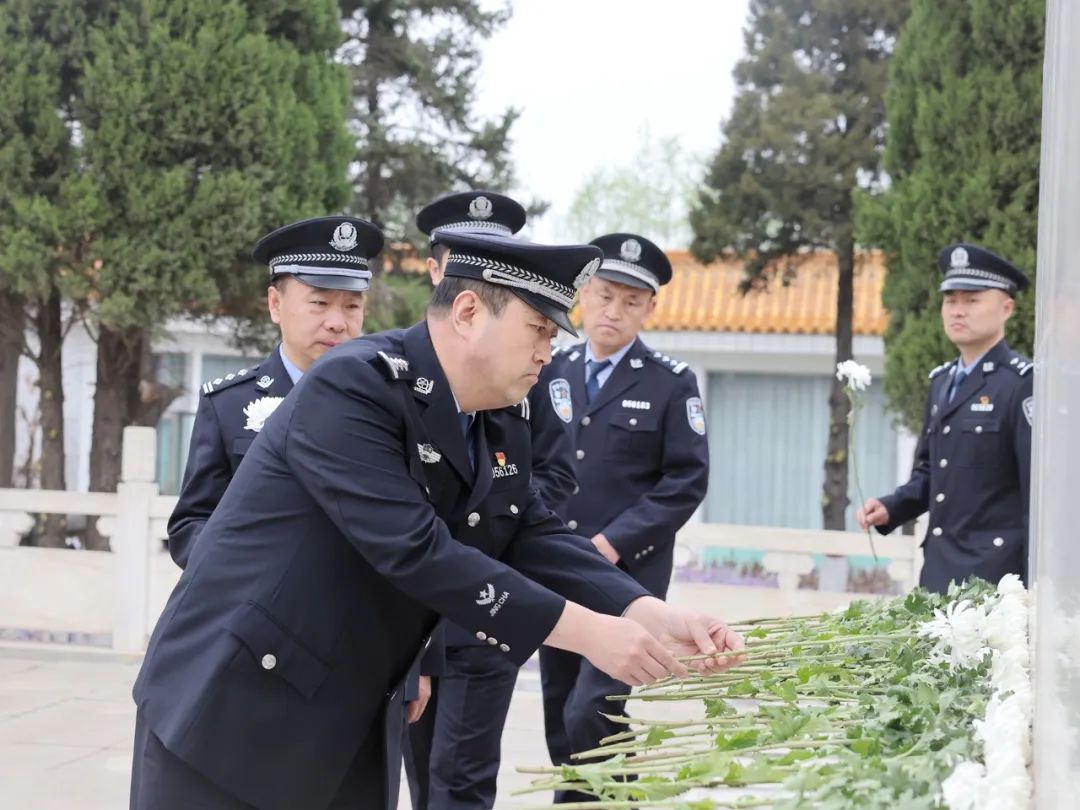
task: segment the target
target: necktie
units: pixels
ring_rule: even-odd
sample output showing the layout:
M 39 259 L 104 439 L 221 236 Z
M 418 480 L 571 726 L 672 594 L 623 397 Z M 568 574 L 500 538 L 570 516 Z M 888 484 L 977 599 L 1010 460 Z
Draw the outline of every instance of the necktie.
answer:
M 469 413 L 459 412 L 459 419 L 463 432 L 471 469 L 475 473 L 475 443 L 472 429 L 475 422 L 475 413 Z
M 959 370 L 954 376 L 949 393 L 948 400 L 951 404 L 955 396 L 957 391 L 965 379 L 968 375 L 968 372 L 964 370 Z
M 586 364 L 586 398 L 588 403 L 591 403 L 600 389 L 599 374 L 611 364 L 610 360 L 605 359 L 601 361 L 595 360 L 589 360 Z

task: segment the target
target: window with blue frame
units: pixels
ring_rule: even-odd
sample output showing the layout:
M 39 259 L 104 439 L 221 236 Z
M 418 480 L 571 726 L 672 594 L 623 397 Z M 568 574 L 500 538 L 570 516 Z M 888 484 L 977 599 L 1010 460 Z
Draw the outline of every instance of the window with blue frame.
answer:
M 823 528 L 821 503 L 829 417 L 830 378 L 823 376 L 737 373 L 709 373 L 708 378 L 708 421 L 710 456 L 710 477 L 704 512 L 707 522 L 815 529 Z M 879 380 L 864 393 L 864 400 L 856 418 L 854 452 L 865 497 L 880 496 L 896 488 L 897 437 Z M 849 507 L 847 513 L 847 529 L 857 530 L 853 515 L 858 501 L 849 465 Z

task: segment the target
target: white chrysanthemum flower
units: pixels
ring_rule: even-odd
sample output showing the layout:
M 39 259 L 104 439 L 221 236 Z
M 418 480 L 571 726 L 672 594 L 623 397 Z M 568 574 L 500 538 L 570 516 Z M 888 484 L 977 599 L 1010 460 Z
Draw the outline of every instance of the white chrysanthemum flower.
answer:
M 974 810 L 983 806 L 986 785 L 985 780 L 986 769 L 981 763 L 965 761 L 958 764 L 947 778 L 942 782 L 942 795 L 944 803 L 949 810 Z
M 931 654 L 931 661 L 947 661 L 951 669 L 972 667 L 981 663 L 987 651 L 985 626 L 986 618 L 983 607 L 972 604 L 970 600 L 963 600 L 946 605 L 945 609 L 935 609 L 934 619 L 924 623 L 918 628 L 918 635 L 935 640 L 936 644 Z
M 988 643 L 997 650 L 1008 650 L 1014 645 L 1026 641 L 1028 633 L 1028 609 L 1023 599 L 1015 593 L 1008 593 L 999 598 L 986 616 L 986 635 Z
M 1026 601 L 1028 596 L 1028 592 L 1018 575 L 1013 573 L 1003 575 L 997 586 L 997 592 L 1000 594 L 1015 594 L 1020 596 Z
M 837 370 L 836 375 L 837 379 L 843 382 L 853 391 L 864 391 L 871 383 L 873 377 L 869 368 L 852 360 L 847 360 L 837 364 Z
M 260 432 L 266 420 L 280 404 L 284 397 L 264 397 L 255 400 L 244 407 L 243 412 L 247 418 L 244 429 Z

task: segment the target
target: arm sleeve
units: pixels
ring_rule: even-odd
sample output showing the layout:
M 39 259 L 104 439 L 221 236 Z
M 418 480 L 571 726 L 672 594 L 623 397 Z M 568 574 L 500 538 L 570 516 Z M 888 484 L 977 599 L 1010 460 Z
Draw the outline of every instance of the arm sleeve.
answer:
M 672 543 L 675 534 L 689 519 L 702 501 L 707 490 L 709 465 L 707 436 L 692 429 L 688 403 L 694 399 L 700 404 L 700 397 L 696 380 L 692 373 L 685 371 L 685 380 L 668 402 L 663 417 L 663 447 L 660 463 L 661 475 L 654 487 L 631 508 L 621 513 L 601 531 L 623 559 L 630 557 L 662 538 Z
M 183 483 L 176 505 L 169 519 L 167 529 L 167 544 L 170 555 L 181 569 L 185 568 L 193 546 L 201 530 L 221 499 L 232 477 L 232 470 L 221 436 L 221 432 L 215 408 L 209 398 L 204 395 L 200 400 L 193 426 Z
M 542 375 L 540 383 L 533 388 L 529 395 L 532 450 L 533 483 L 538 488 L 546 506 L 560 515 L 576 484 L 573 463 L 570 437 L 565 425 L 555 412 L 548 398 L 545 379 Z
M 366 361 L 344 353 L 318 364 L 296 390 L 283 452 L 291 472 L 373 569 L 397 589 L 469 631 L 481 631 L 507 645 L 510 658 L 520 665 L 542 644 L 562 614 L 566 599 L 529 578 L 559 586 L 566 577 L 547 576 L 559 555 L 541 561 L 533 550 L 544 523 L 516 532 L 503 563 L 474 548 L 458 542 L 427 500 L 419 482 L 410 475 L 403 406 L 379 373 Z M 492 612 L 478 596 L 495 593 L 502 607 Z M 549 516 L 534 490 L 527 515 L 539 509 Z
M 924 417 L 922 429 L 914 456 L 912 472 L 908 482 L 900 486 L 890 495 L 884 496 L 880 499 L 889 514 L 889 523 L 876 527 L 879 534 L 886 535 L 928 510 L 929 502 L 930 474 L 929 439 L 928 427 L 930 418 L 931 402 L 935 394 L 932 385 L 924 407 Z

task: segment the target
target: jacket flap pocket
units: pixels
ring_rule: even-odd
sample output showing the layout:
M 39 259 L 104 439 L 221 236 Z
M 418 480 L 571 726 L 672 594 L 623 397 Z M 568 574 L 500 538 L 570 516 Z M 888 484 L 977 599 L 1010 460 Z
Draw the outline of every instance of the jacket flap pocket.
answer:
M 232 443 L 232 453 L 238 455 L 242 455 L 246 453 L 255 437 L 254 435 L 235 438 Z
M 248 601 L 232 614 L 226 624 L 226 629 L 240 640 L 250 651 L 259 665 L 265 670 L 276 674 L 288 683 L 307 699 L 312 698 L 327 676 L 330 668 L 296 639 L 274 619 L 254 602 Z
M 997 434 L 1000 430 L 1000 420 L 989 418 L 969 418 L 960 423 L 961 431 L 979 434 L 988 433 Z
M 630 432 L 651 431 L 657 430 L 658 422 L 658 416 L 655 412 L 643 411 L 641 412 L 619 412 L 613 415 L 610 420 L 610 425 Z

